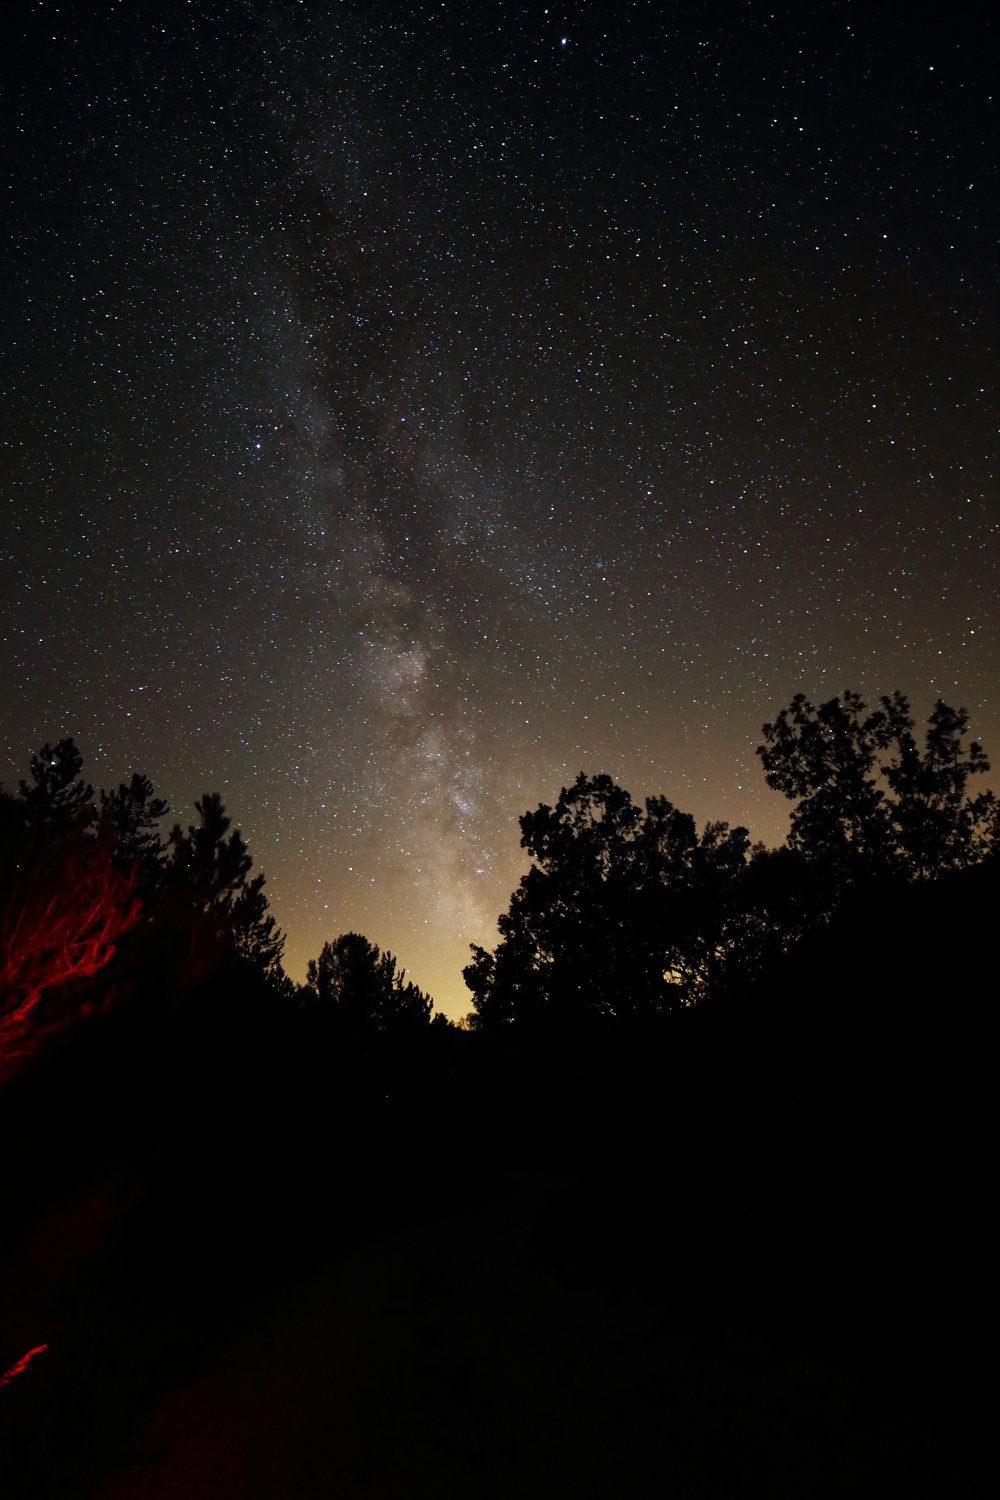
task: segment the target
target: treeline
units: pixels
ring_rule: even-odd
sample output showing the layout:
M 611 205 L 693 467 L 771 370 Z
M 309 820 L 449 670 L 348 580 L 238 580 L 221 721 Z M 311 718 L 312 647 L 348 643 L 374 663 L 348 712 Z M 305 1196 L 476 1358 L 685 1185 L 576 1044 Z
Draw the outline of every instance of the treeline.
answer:
M 938 701 L 919 745 L 908 701 L 899 691 L 871 711 L 850 691 L 815 708 L 801 694 L 764 729 L 759 753 L 768 784 L 794 802 L 789 838 L 779 849 L 752 844 L 747 829 L 711 821 L 702 829 L 664 797 L 649 798 L 641 809 L 609 775 L 581 776 L 557 800 L 521 816 L 522 844 L 532 862 L 499 922 L 499 941 L 492 953 L 477 946 L 464 975 L 474 1001 L 468 1026 L 483 1031 L 550 1029 L 561 1035 L 596 1021 L 636 1019 L 748 995 L 801 938 L 825 926 L 845 901 L 937 880 L 995 859 L 1000 840 L 997 799 L 973 784 L 990 766 L 981 746 L 968 738 L 968 714 Z M 178 997 L 219 966 L 236 963 L 287 1001 L 323 1006 L 347 1035 L 413 1035 L 432 1021 L 432 1001 L 398 968 L 398 960 L 357 933 L 327 943 L 300 987 L 281 968 L 284 943 L 244 841 L 214 792 L 195 804 L 199 822 L 161 837 L 168 806 L 142 774 L 96 798 L 71 738 L 31 756 L 30 780 L 0 798 L 0 1077 L 63 1025 L 149 985 Z
M 1000 842 L 997 800 L 991 791 L 972 793 L 969 783 L 990 768 L 981 746 L 968 738 L 968 714 L 937 702 L 920 747 L 907 699 L 898 691 L 872 712 L 851 692 L 815 707 L 801 694 L 765 728 L 759 752 L 768 784 L 794 802 L 787 844 L 775 850 L 751 842 L 747 829 L 709 821 L 698 835 L 694 820 L 662 797 L 647 799 L 644 811 L 609 776 L 579 777 L 555 802 L 521 817 L 522 843 L 533 862 L 499 921 L 500 941 L 493 953 L 477 947 L 464 975 L 474 998 L 473 1026 L 484 1030 L 546 1028 L 561 1033 L 587 1022 L 647 1018 L 697 1005 L 746 1000 L 801 939 L 827 925 L 846 901 L 888 901 L 902 889 L 965 871 L 995 859 Z
M 82 776 L 83 758 L 69 737 L 30 756 L 30 777 L 12 794 L 0 787 L 0 1079 L 15 1071 L 51 1037 L 76 1020 L 150 990 L 177 1003 L 208 975 L 228 967 L 265 984 L 277 999 L 324 1005 L 347 1036 L 360 1037 L 367 1031 L 409 1034 L 432 1021 L 432 1001 L 398 971 L 396 958 L 353 932 L 326 944 L 303 986 L 295 986 L 281 967 L 285 939 L 269 910 L 263 873 L 254 874 L 247 844 L 228 816 L 219 793 L 208 793 L 195 805 L 199 821 L 185 829 L 177 822 L 165 840 L 161 826 L 170 809 L 143 774 L 97 796 Z
M 961 1425 L 977 1408 L 977 1356 L 993 1268 L 987 1227 L 1000 818 L 966 714 L 938 702 L 921 736 L 899 692 L 870 710 L 850 692 L 816 707 L 800 696 L 764 727 L 759 754 L 767 781 L 793 803 L 789 839 L 777 850 L 754 845 L 745 829 L 695 822 L 662 797 L 638 806 L 609 776 L 583 777 L 520 820 L 530 866 L 501 917 L 494 950 L 475 949 L 466 973 L 474 1008 L 463 1027 L 448 1024 L 395 960 L 358 933 L 331 939 L 298 986 L 282 970 L 283 943 L 244 841 L 215 794 L 200 799 L 194 824 L 160 834 L 168 809 L 144 777 L 95 796 L 72 741 L 43 747 L 17 791 L 0 793 L 0 1045 L 0 1373 L 43 1343 L 47 1349 L 2 1390 L 0 1438 L 9 1493 L 85 1498 L 121 1459 L 147 1405 L 197 1372 L 238 1304 L 354 1238 L 457 1202 L 509 1168 L 571 1168 L 581 1184 L 549 1231 L 543 1253 L 573 1274 L 636 1284 L 670 1300 L 679 1319 L 761 1329 L 779 1350 L 817 1350 L 860 1372 L 876 1404 L 933 1405 Z

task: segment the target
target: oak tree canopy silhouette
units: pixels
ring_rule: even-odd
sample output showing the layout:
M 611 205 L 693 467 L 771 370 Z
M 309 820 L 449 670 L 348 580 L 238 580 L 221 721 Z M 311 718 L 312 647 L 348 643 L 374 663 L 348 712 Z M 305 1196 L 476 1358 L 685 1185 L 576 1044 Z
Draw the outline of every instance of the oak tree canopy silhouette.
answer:
M 522 843 L 534 860 L 498 923 L 502 939 L 493 954 L 477 945 L 463 976 L 474 997 L 473 1027 L 489 1028 L 514 1020 L 550 1025 L 603 1017 L 639 1016 L 687 1006 L 701 998 L 731 963 L 733 954 L 754 942 L 748 871 L 762 851 L 751 848 L 748 831 L 719 822 L 707 824 L 699 838 L 693 819 L 662 797 L 647 799 L 644 812 L 608 774 L 588 778 L 581 772 L 573 786 L 562 790 L 554 808 L 543 804 L 521 817 Z
M 769 786 L 795 801 L 788 843 L 792 850 L 827 867 L 837 882 L 889 875 L 921 880 L 978 862 L 997 842 L 997 803 L 991 791 L 974 798 L 967 795 L 969 778 L 989 771 L 989 762 L 979 742 L 966 743 L 969 715 L 937 700 L 927 725 L 923 754 L 917 745 L 909 702 L 901 692 L 880 698 L 880 707 L 868 714 L 861 696 L 849 691 L 816 707 L 801 693 L 763 729 L 765 742 L 758 750 Z
M 763 729 L 765 743 L 758 749 L 769 785 L 795 802 L 787 844 L 776 851 L 752 846 L 746 829 L 710 822 L 698 836 L 694 820 L 661 797 L 648 798 L 643 812 L 609 776 L 578 777 L 551 808 L 544 804 L 521 817 L 522 841 L 533 862 L 498 921 L 500 940 L 493 953 L 475 944 L 464 977 L 473 997 L 472 1027 L 486 1030 L 509 1023 L 575 1026 L 600 1017 L 648 1016 L 743 990 L 800 937 L 827 921 L 850 888 L 924 881 L 978 863 L 998 847 L 998 803 L 991 792 L 969 796 L 969 781 L 990 768 L 979 742 L 968 742 L 968 713 L 936 702 L 920 750 L 908 699 L 898 690 L 870 713 L 859 695 L 850 691 L 815 708 L 801 693 Z

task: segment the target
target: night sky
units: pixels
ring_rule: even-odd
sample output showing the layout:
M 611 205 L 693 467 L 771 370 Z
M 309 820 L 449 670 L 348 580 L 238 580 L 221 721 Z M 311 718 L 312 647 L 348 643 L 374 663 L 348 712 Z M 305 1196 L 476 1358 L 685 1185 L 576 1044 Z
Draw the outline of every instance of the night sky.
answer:
M 788 805 L 767 790 L 754 752 L 762 725 L 800 689 L 816 700 L 853 687 L 869 697 L 901 687 L 924 716 L 937 695 L 963 706 L 1000 765 L 996 331 L 997 155 L 992 8 L 755 4 L 161 4 L 23 4 L 4 44 L 0 404 L 0 777 L 10 786 L 41 742 L 73 734 L 98 786 L 144 771 L 186 823 L 201 792 L 219 788 L 264 872 L 296 979 L 326 940 L 353 928 L 393 952 L 451 1015 L 470 1009 L 460 972 L 472 940 L 494 946 L 496 918 L 525 866 L 516 818 L 585 770 L 779 842 Z

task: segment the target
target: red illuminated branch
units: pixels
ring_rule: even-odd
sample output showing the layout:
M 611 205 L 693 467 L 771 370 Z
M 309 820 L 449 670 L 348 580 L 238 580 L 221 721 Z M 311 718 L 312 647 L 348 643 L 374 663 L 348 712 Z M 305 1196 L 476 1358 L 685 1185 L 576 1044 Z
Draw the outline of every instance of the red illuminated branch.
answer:
M 116 941 L 139 921 L 140 903 L 135 894 L 138 871 L 123 872 L 114 865 L 115 837 L 106 823 L 92 840 L 81 829 L 50 863 L 40 862 L 20 883 L 0 916 L 0 1012 L 0 1058 L 30 1027 L 31 1015 L 45 990 L 95 974 L 111 958 Z
M 25 1369 L 33 1357 L 47 1348 L 48 1344 L 44 1343 L 29 1350 L 0 1377 L 0 1386 L 4 1385 Z

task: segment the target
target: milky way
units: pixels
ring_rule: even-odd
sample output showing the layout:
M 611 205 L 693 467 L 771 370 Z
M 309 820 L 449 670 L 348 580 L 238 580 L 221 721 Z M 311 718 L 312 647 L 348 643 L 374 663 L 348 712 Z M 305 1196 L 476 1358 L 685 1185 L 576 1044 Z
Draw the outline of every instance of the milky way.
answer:
M 902 34 L 891 13 L 833 4 L 820 19 L 726 6 L 273 6 L 31 9 L 4 88 L 9 207 L 3 245 L 2 749 L 7 783 L 44 739 L 74 734 L 99 785 L 142 769 L 183 818 L 205 788 L 221 788 L 265 872 L 296 976 L 326 939 L 352 928 L 389 947 L 449 1012 L 469 1008 L 459 973 L 470 941 L 486 942 L 523 866 L 516 817 L 584 769 L 777 842 L 787 824 L 754 759 L 760 724 L 795 693 L 907 691 L 922 714 L 938 694 L 968 706 L 985 744 L 1000 756 L 996 589 L 1000 534 L 995 485 L 996 154 L 987 28 Z

